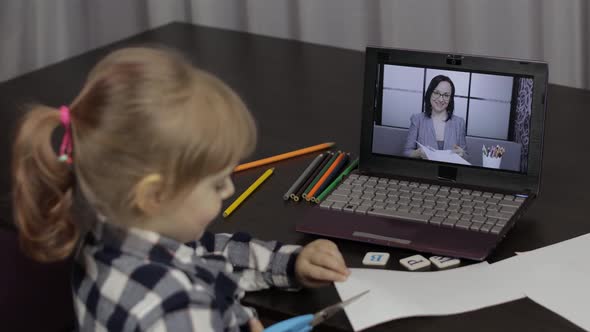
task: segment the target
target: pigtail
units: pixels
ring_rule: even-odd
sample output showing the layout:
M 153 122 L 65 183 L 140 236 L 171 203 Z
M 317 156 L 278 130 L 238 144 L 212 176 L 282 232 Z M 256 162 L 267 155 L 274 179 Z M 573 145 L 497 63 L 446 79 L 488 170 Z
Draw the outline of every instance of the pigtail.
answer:
M 68 257 L 74 249 L 79 237 L 78 227 L 73 223 L 70 211 L 72 204 L 72 198 L 74 178 L 70 165 L 64 162 L 60 162 L 51 145 L 51 137 L 53 132 L 60 123 L 60 113 L 55 109 L 44 106 L 35 106 L 26 114 L 18 128 L 13 151 L 12 167 L 13 179 L 13 206 L 15 222 L 18 228 L 21 246 L 25 253 L 37 260 L 45 262 L 57 261 Z

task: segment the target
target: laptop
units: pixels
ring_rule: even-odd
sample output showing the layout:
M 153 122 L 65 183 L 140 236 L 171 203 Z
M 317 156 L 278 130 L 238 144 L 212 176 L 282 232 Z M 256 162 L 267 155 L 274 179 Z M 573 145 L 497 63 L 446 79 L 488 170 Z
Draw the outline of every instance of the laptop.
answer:
M 300 232 L 409 249 L 434 254 L 483 261 L 508 233 L 539 193 L 548 74 L 548 64 L 536 61 L 373 47 L 367 47 L 365 59 L 364 90 L 362 107 L 359 164 L 357 171 L 351 174 L 320 204 L 308 210 L 306 215 L 295 227 Z

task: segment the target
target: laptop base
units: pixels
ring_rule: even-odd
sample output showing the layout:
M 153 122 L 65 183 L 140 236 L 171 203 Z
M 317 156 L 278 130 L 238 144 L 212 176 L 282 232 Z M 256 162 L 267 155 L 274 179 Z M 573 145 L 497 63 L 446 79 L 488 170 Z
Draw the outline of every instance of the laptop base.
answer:
M 319 206 L 309 209 L 301 221 L 297 223 L 296 230 L 300 232 L 370 243 L 393 247 L 405 248 L 423 252 L 445 256 L 470 259 L 480 261 L 484 260 L 501 240 L 503 235 L 479 233 L 466 230 L 448 228 L 387 218 L 320 209 Z

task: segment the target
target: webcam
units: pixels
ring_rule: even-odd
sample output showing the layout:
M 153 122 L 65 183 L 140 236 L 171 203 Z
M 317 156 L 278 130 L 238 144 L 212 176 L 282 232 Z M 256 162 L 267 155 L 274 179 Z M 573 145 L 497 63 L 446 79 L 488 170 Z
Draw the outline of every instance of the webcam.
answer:
M 461 65 L 464 57 L 460 55 L 456 55 L 448 54 L 446 58 L 446 63 L 450 65 Z

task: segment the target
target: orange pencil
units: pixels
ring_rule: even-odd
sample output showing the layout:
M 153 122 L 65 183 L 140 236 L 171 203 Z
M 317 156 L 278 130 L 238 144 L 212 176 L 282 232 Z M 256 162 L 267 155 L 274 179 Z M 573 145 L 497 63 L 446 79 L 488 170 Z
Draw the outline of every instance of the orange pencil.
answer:
M 308 147 L 274 156 L 239 165 L 234 169 L 234 173 L 235 172 L 267 164 L 301 155 L 325 149 L 331 147 L 336 143 L 332 142 L 326 143 L 320 144 Z
M 318 189 L 334 170 L 339 162 L 344 158 L 346 154 L 343 151 L 332 164 L 330 167 L 324 174 L 316 184 L 307 195 L 307 199 L 308 198 L 314 197 L 314 195 Z

